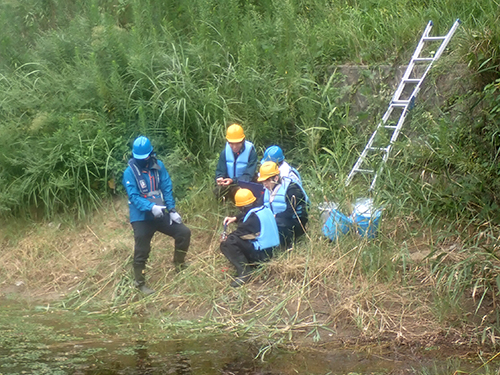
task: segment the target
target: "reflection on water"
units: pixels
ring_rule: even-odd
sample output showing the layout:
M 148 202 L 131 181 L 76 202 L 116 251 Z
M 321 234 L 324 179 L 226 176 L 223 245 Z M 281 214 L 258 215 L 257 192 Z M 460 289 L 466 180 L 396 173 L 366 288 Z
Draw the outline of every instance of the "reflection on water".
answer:
M 135 330 L 130 328 L 128 317 L 125 322 L 111 322 L 109 317 L 100 318 L 72 312 L 23 310 L 18 306 L 10 306 L 0 299 L 0 374 L 65 374 L 88 375 L 139 375 L 162 374 L 189 375 L 210 374 L 236 375 L 349 374 L 382 374 L 417 373 L 413 369 L 423 366 L 435 366 L 436 361 L 413 363 L 407 359 L 401 361 L 349 350 L 316 350 L 293 352 L 271 351 L 263 361 L 256 359 L 258 348 L 250 343 L 223 335 L 215 336 L 202 335 L 198 338 L 179 337 L 166 332 L 151 332 L 143 328 Z M 128 329 L 121 329 L 122 323 Z

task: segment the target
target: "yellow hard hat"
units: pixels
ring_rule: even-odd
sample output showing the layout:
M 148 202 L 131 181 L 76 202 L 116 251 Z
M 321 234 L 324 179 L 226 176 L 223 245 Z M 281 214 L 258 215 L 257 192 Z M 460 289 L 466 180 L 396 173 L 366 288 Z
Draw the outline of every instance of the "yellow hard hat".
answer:
M 237 143 L 242 141 L 246 138 L 245 137 L 243 129 L 240 125 L 236 124 L 233 124 L 228 127 L 227 131 L 226 136 L 227 141 L 233 143 Z
M 249 189 L 240 188 L 236 193 L 235 196 L 235 205 L 238 207 L 243 207 L 248 205 L 252 203 L 257 199 Z
M 271 161 L 268 161 L 263 163 L 260 167 L 259 172 L 259 176 L 257 180 L 260 182 L 267 180 L 269 178 L 280 174 L 280 171 L 276 163 Z

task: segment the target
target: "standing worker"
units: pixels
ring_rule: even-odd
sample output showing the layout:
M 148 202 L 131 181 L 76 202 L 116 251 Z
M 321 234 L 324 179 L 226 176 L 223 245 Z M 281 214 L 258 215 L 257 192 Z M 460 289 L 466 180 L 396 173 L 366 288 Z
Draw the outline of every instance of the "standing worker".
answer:
M 158 231 L 175 239 L 175 247 L 173 261 L 176 271 L 182 270 L 185 266 L 185 257 L 189 247 L 191 232 L 182 222 L 181 216 L 175 211 L 175 202 L 172 192 L 172 183 L 169 175 L 163 163 L 155 157 L 150 140 L 144 136 L 140 136 L 134 140 L 132 151 L 134 156 L 129 161 L 123 177 L 123 184 L 127 191 L 129 202 L 130 221 L 133 229 L 135 242 L 133 266 L 135 279 L 135 286 L 146 295 L 156 292 L 145 285 L 145 268 L 151 249 L 151 242 L 153 235 Z
M 302 184 L 301 176 L 297 170 L 291 166 L 285 161 L 285 157 L 283 151 L 279 146 L 274 145 L 267 148 L 264 153 L 263 159 L 261 161 L 261 165 L 267 161 L 271 161 L 277 164 L 279 168 L 281 177 L 288 177 L 294 182 Z
M 259 206 L 256 198 L 249 189 L 239 189 L 235 195 L 235 205 L 241 209 L 240 214 L 234 217 L 226 217 L 224 220 L 224 226 L 234 222 L 238 223 L 237 229 L 228 235 L 227 239 L 220 244 L 220 250 L 234 266 L 237 272 L 237 277 L 232 281 L 231 286 L 236 287 L 240 286 L 248 281 L 253 270 L 251 263 L 262 262 L 271 258 L 273 254 L 273 248 L 280 244 L 278 229 L 273 214 L 269 208 L 264 206 Z
M 296 239 L 305 233 L 305 227 L 308 221 L 308 199 L 306 194 L 301 185 L 286 177 L 280 177 L 280 171 L 276 163 L 267 160 L 260 168 L 258 181 L 263 183 L 265 188 L 264 199 L 264 204 L 271 209 L 275 217 L 280 237 L 281 248 L 288 249 L 292 246 Z
M 245 139 L 245 135 L 242 127 L 237 124 L 233 124 L 227 128 L 225 149 L 221 152 L 217 166 L 215 175 L 216 181 L 216 185 L 214 192 L 217 198 L 225 198 L 226 196 L 234 200 L 234 195 L 239 188 L 238 181 L 251 182 L 255 177 L 257 166 L 257 154 L 254 145 Z

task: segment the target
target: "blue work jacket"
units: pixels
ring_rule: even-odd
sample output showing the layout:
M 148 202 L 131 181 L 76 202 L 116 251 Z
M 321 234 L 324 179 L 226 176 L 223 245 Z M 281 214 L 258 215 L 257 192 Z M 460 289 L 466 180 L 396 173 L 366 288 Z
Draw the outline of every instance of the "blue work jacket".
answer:
M 129 201 L 130 222 L 140 221 L 155 220 L 151 210 L 154 204 L 143 195 L 140 190 L 133 172 L 129 165 L 124 172 L 122 182 L 127 192 Z M 164 201 L 168 211 L 175 208 L 175 202 L 172 191 L 172 183 L 169 175 L 164 165 L 161 161 L 157 160 L 153 165 L 142 171 L 142 175 L 147 185 L 149 191 L 160 190 Z M 155 170 L 158 170 L 159 181 L 156 181 L 155 174 Z

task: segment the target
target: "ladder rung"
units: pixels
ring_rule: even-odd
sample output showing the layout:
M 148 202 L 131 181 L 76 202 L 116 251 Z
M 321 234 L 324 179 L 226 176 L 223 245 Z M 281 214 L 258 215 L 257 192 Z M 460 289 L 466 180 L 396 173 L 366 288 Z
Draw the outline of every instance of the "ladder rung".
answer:
M 426 41 L 432 41 L 443 40 L 447 37 L 445 36 L 436 36 L 432 37 L 424 37 L 423 40 Z
M 387 148 L 381 147 L 368 147 L 369 150 L 376 151 L 382 151 L 387 152 Z
M 413 108 L 415 104 L 415 98 L 425 77 L 432 66 L 433 62 L 437 60 L 445 49 L 458 26 L 460 22 L 458 18 L 446 36 L 429 36 L 433 23 L 429 22 L 411 59 L 397 89 L 392 98 L 388 108 L 369 140 L 348 176 L 345 185 L 348 186 L 356 173 L 372 174 L 367 179 L 372 179 L 369 191 L 373 191 L 378 176 L 389 157 L 393 145 L 399 135 L 403 123 L 409 110 Z M 391 137 L 390 144 L 386 147 L 374 147 L 373 143 L 378 130 L 381 126 L 387 129 L 393 129 L 393 133 Z M 419 57 L 421 54 L 426 55 L 426 53 L 422 53 L 424 46 L 424 42 L 435 41 L 441 42 L 440 46 L 436 46 L 436 51 L 433 57 Z M 392 111 L 396 107 L 403 109 L 397 124 L 393 121 L 387 121 Z M 408 99 L 401 99 L 409 96 L 402 94 L 405 88 L 403 84 L 416 84 Z M 378 151 L 378 154 L 371 154 L 371 163 L 367 164 L 367 154 L 372 151 Z M 419 79 L 417 73 L 420 69 L 425 70 Z M 373 169 L 361 169 L 362 164 L 366 167 L 373 167 Z M 425 64 L 415 65 L 419 62 L 427 62 L 427 67 Z M 374 160 L 380 157 L 380 161 Z
M 396 107 L 406 107 L 409 103 L 411 101 L 407 100 L 393 100 L 390 104 L 391 106 Z

